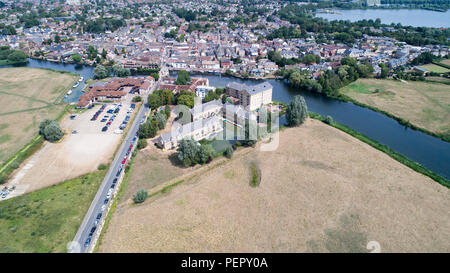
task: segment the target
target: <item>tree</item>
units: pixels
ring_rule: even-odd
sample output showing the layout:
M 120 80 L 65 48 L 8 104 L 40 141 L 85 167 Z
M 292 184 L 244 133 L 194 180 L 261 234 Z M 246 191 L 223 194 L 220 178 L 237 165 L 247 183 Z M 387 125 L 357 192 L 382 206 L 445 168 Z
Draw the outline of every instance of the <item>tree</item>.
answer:
M 73 54 L 71 57 L 74 62 L 76 63 L 80 63 L 82 59 L 82 57 L 78 54 Z
M 175 84 L 178 85 L 186 85 L 189 81 L 190 83 L 191 79 L 190 76 L 188 72 L 184 70 L 180 70 L 178 73 L 178 75 Z
M 17 50 L 12 51 L 8 56 L 8 60 L 12 62 L 19 63 L 25 63 L 27 60 L 27 55 L 22 51 L 18 50 Z
M 45 127 L 43 131 L 44 138 L 48 141 L 53 142 L 55 142 L 59 140 L 63 137 L 63 133 L 59 124 L 55 121 L 49 121 L 51 122 L 47 125 Z
M 388 77 L 390 71 L 389 67 L 388 67 L 384 64 L 382 63 L 379 65 L 381 69 L 380 76 L 380 78 L 387 78 L 387 75 Z
M 164 109 L 164 112 L 166 116 L 166 119 L 169 119 L 171 113 L 171 109 L 167 104 Z
M 140 138 L 152 138 L 156 136 L 158 129 L 156 122 L 148 121 L 145 123 L 140 125 L 138 132 L 139 139 Z
M 151 109 L 155 109 L 161 106 L 161 102 L 160 97 L 156 94 L 151 94 L 149 95 L 148 96 L 148 103 Z
M 181 95 L 177 98 L 177 104 L 180 105 L 180 104 L 185 105 L 190 108 L 192 108 L 194 105 L 194 98 L 195 94 L 191 95 L 185 94 Z
M 199 161 L 198 159 L 198 155 L 199 147 L 197 144 L 197 142 L 191 139 L 182 139 L 180 142 L 177 150 L 178 154 L 178 158 L 186 167 L 189 166 L 194 165 Z
M 146 148 L 148 144 L 146 139 L 139 139 L 138 141 L 137 148 L 140 150 L 145 148 L 145 146 Z
M 94 78 L 97 79 L 103 79 L 109 76 L 109 72 L 105 67 L 101 65 L 97 65 L 94 69 Z
M 103 59 L 106 59 L 107 55 L 107 53 L 105 49 L 103 47 L 102 53 L 101 54 Z
M 289 126 L 297 126 L 303 123 L 305 120 L 308 114 L 307 107 L 306 103 L 303 97 L 299 95 L 296 95 L 291 101 L 286 110 L 286 118 Z
M 229 158 L 233 158 L 232 157 L 234 153 L 234 151 L 232 147 L 230 146 L 228 146 L 225 151 L 224 153 L 225 157 Z
M 132 102 L 136 102 L 134 103 L 141 102 L 142 101 L 142 97 L 140 96 L 135 96 L 134 98 L 133 96 Z
M 160 130 L 164 129 L 167 121 L 165 114 L 165 113 L 161 111 L 161 112 L 156 113 L 156 115 L 154 117 L 157 123 L 158 127 Z
M 147 191 L 142 189 L 137 192 L 136 193 L 133 197 L 134 202 L 137 203 L 142 203 L 146 200 L 148 196 L 148 192 Z
M 39 128 L 39 134 L 43 136 L 44 136 L 44 131 L 46 126 L 50 124 L 53 121 L 49 119 L 46 119 L 40 123 Z
M 199 163 L 202 164 L 209 162 L 213 158 L 215 154 L 215 150 L 213 148 L 210 144 L 204 144 L 200 146 L 198 153 Z

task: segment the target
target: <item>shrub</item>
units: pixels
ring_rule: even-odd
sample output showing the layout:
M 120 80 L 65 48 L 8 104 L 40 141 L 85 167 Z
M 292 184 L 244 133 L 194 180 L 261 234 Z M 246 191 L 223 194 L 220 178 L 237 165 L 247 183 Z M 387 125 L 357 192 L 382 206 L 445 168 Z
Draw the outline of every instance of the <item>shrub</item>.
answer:
M 232 147 L 230 146 L 228 146 L 225 151 L 224 153 L 225 157 L 229 158 L 233 158 L 232 157 L 234 153 L 234 151 Z
M 328 115 L 325 119 L 324 121 L 325 123 L 330 125 L 331 124 L 333 123 L 333 118 L 332 117 Z
M 142 101 L 142 97 L 140 96 L 135 96 L 134 98 L 133 96 L 132 102 L 141 102 Z
M 145 201 L 148 196 L 148 192 L 145 190 L 139 190 L 133 197 L 134 202 L 137 203 L 141 203 Z
M 61 139 L 63 135 L 63 133 L 59 125 L 56 121 L 52 121 L 45 127 L 44 132 L 44 138 L 49 141 L 51 142 L 55 142 Z
M 137 148 L 140 150 L 145 148 L 145 146 L 146 148 L 148 144 L 146 139 L 139 139 L 138 141 Z
M 1 175 L 0 178 L 0 185 L 6 183 L 7 179 L 7 177 L 3 175 Z
M 108 166 L 102 163 L 100 165 L 99 163 L 98 170 L 105 170 L 107 167 Z
M 250 186 L 255 187 L 259 185 L 261 178 L 260 173 L 255 163 L 253 161 L 250 166 L 252 175 L 252 178 L 250 182 Z

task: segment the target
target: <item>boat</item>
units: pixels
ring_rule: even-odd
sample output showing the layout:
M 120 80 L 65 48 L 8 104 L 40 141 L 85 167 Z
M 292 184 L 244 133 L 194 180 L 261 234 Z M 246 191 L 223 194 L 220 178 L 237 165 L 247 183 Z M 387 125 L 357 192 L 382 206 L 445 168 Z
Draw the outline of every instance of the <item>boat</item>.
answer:
M 67 93 L 67 95 L 70 95 L 72 92 L 72 90 L 69 90 Z
M 77 81 L 77 83 L 73 85 L 73 89 L 74 88 L 78 87 L 79 83 Z
M 79 80 L 79 82 L 82 82 L 84 78 L 82 76 Z

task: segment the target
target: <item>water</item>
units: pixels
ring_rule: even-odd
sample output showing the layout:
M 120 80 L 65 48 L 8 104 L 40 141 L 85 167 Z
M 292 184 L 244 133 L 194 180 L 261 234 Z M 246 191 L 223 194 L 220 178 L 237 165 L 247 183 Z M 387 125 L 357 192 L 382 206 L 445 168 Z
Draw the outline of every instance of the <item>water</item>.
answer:
M 292 97 L 299 94 L 303 96 L 307 102 L 308 110 L 325 116 L 330 115 L 334 120 L 351 128 L 385 145 L 446 178 L 450 180 L 450 143 L 443 141 L 439 139 L 401 125 L 395 120 L 377 112 L 356 105 L 352 103 L 335 100 L 316 94 L 295 90 L 282 81 L 278 80 L 268 80 L 273 87 L 273 100 L 289 103 Z M 206 75 L 209 80 L 211 86 L 224 87 L 228 82 L 235 81 L 250 85 L 254 85 L 261 82 L 257 80 L 245 80 L 226 77 Z
M 418 9 L 352 9 L 348 10 L 332 10 L 339 14 L 323 13 L 317 13 L 315 16 L 330 20 L 349 20 L 353 22 L 365 19 L 369 20 L 370 19 L 375 20 L 379 18 L 383 24 L 400 23 L 405 26 L 426 27 L 434 27 L 438 28 L 443 27 L 450 27 L 450 10 L 442 12 Z
M 282 81 L 278 80 L 269 80 L 273 87 L 273 100 L 289 103 L 293 96 L 299 94 L 305 98 L 309 110 L 325 116 L 330 115 L 334 120 L 351 128 L 383 144 L 411 159 L 421 164 L 425 167 L 450 180 L 450 143 L 441 140 L 418 131 L 400 125 L 397 121 L 377 112 L 347 102 L 343 102 L 332 99 L 316 94 L 295 90 Z M 28 67 L 35 67 L 48 68 L 78 73 L 86 79 L 93 78 L 93 68 L 85 66 L 77 69 L 71 64 L 52 63 L 43 61 L 30 60 Z M 239 79 L 217 75 L 202 75 L 209 79 L 210 85 L 217 87 L 225 87 L 228 82 L 235 81 L 250 85 L 254 85 L 261 82 L 257 80 L 247 80 Z M 74 101 L 77 101 L 82 92 L 74 92 L 71 96 Z
M 94 74 L 93 72 L 94 68 L 90 66 L 86 66 L 70 64 L 58 63 L 40 60 L 28 59 L 30 61 L 24 66 L 28 67 L 39 68 L 44 68 L 57 70 L 70 72 L 79 74 L 84 77 L 84 81 L 79 84 L 76 88 L 72 89 L 72 93 L 68 96 L 64 98 L 64 102 L 71 103 L 78 102 L 79 97 L 83 94 L 82 90 L 84 89 L 86 80 L 93 78 Z M 6 65 L 1 67 L 14 67 L 14 65 Z M 69 90 L 65 91 L 68 92 Z

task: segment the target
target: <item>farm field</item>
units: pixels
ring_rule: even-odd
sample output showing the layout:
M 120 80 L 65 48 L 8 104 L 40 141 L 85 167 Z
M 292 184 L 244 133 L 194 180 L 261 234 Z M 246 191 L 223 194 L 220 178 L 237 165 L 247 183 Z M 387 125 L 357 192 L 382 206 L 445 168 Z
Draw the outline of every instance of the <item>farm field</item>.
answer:
M 420 66 L 420 67 L 425 69 L 431 72 L 442 73 L 450 72 L 450 69 L 448 69 L 444 67 L 433 64 L 426 64 L 428 65 L 424 65 Z
M 405 120 L 416 126 L 438 134 L 450 137 L 450 86 L 445 84 L 420 82 L 409 81 L 405 82 L 391 80 L 369 79 L 360 79 L 339 90 L 341 93 L 361 103 L 374 107 L 392 114 Z
M 97 172 L 89 174 L 49 187 L 37 191 L 0 202 L 0 253 L 16 252 L 23 253 L 38 253 L 58 252 L 62 253 L 67 251 L 67 245 L 74 237 L 80 224 L 88 209 L 90 204 L 96 193 L 106 171 L 97 171 Z
M 63 110 L 66 105 L 60 102 L 64 95 L 79 77 L 71 74 L 55 72 L 48 70 L 29 68 L 1 68 L 0 73 L 0 163 L 1 164 L 37 135 L 39 123 L 46 118 L 55 119 Z
M 382 252 L 450 252 L 450 216 L 447 211 L 450 204 L 449 189 L 412 170 L 379 151 L 345 133 L 316 120 L 308 119 L 302 127 L 286 129 L 280 132 L 280 144 L 277 150 L 263 153 L 258 148 L 247 148 L 237 152 L 231 160 L 227 160 L 219 167 L 212 167 L 188 178 L 188 172 L 172 181 L 183 179 L 184 182 L 159 195 L 147 199 L 143 204 L 137 205 L 128 200 L 117 207 L 98 252 L 367 252 L 367 242 L 378 241 Z M 258 187 L 250 187 L 252 162 L 261 170 L 261 181 Z M 142 164 L 137 157 L 135 164 Z M 130 178 L 129 185 L 136 182 Z M 154 192 L 149 185 L 149 193 Z

